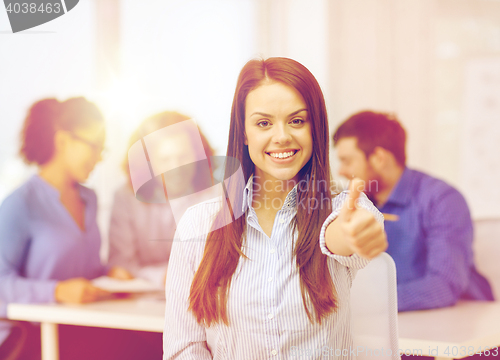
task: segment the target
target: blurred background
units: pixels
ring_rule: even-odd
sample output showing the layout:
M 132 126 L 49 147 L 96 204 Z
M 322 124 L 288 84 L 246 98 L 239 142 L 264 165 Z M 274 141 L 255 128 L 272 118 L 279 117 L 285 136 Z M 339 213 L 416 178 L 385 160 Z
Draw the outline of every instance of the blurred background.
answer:
M 99 220 L 104 240 L 106 238 L 111 200 L 115 189 L 126 180 L 119 166 L 127 151 L 126 144 L 131 133 L 144 118 L 163 110 L 174 110 L 193 116 L 219 156 L 225 154 L 232 98 L 239 70 L 252 57 L 289 56 L 307 66 L 318 80 L 325 94 L 329 113 L 330 133 L 349 115 L 363 109 L 395 112 L 407 130 L 408 165 L 444 179 L 462 191 L 468 202 L 475 220 L 500 219 L 500 0 L 494 0 L 113 0 L 80 0 L 77 6 L 65 15 L 41 26 L 12 35 L 6 12 L 0 11 L 0 201 L 34 171 L 23 164 L 18 155 L 20 129 L 28 108 L 34 101 L 47 97 L 65 98 L 82 95 L 99 104 L 107 120 L 107 152 L 103 162 L 99 164 L 87 184 L 98 192 L 100 207 Z M 336 159 L 332 151 L 331 161 L 336 178 Z

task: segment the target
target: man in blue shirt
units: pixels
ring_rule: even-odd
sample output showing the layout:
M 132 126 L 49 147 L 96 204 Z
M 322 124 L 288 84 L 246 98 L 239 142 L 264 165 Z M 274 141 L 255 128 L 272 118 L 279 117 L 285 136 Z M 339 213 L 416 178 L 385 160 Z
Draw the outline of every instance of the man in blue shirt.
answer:
M 458 299 L 493 300 L 492 290 L 487 280 L 477 272 L 473 262 L 472 242 L 473 238 L 473 228 L 468 207 L 464 198 L 457 190 L 445 182 L 418 171 L 406 167 L 406 156 L 405 151 L 406 133 L 395 117 L 390 114 L 365 111 L 353 115 L 338 127 L 333 136 L 334 143 L 340 163 L 340 174 L 348 178 L 357 177 L 365 181 L 365 192 L 385 217 L 385 224 L 389 245 L 387 251 L 393 258 L 396 264 L 397 272 L 398 303 L 399 311 L 403 311 L 436 308 L 454 305 Z

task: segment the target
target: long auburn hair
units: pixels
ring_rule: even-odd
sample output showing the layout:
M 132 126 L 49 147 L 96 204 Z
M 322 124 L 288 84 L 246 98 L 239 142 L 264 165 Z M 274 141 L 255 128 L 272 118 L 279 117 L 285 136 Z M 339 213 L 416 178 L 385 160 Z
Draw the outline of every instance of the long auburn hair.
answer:
M 307 206 L 299 206 L 293 223 L 298 235 L 293 251 L 299 271 L 301 292 L 305 311 L 310 321 L 321 323 L 321 320 L 336 310 L 336 293 L 327 263 L 327 257 L 321 253 L 318 239 L 322 224 L 331 211 L 331 195 L 329 186 L 331 178 L 329 162 L 329 134 L 326 108 L 323 94 L 317 81 L 307 68 L 292 59 L 275 57 L 264 60 L 250 60 L 241 70 L 237 83 L 232 105 L 227 157 L 237 159 L 241 163 L 245 182 L 229 183 L 227 191 L 235 200 L 229 215 L 225 206 L 217 215 L 212 231 L 208 234 L 203 257 L 192 282 L 189 299 L 190 303 L 189 307 L 199 323 L 208 326 L 221 321 L 229 325 L 227 313 L 227 300 L 232 278 L 241 256 L 246 257 L 241 249 L 245 240 L 246 216 L 237 216 L 235 212 L 241 208 L 242 196 L 245 184 L 254 171 L 254 165 L 250 158 L 247 145 L 244 144 L 245 124 L 245 105 L 247 94 L 266 82 L 280 82 L 297 90 L 302 96 L 306 105 L 312 133 L 313 146 L 311 158 L 299 172 L 299 180 L 306 183 L 310 186 L 297 186 L 297 204 L 307 204 Z M 221 221 L 225 221 L 230 215 L 233 220 L 223 227 L 216 226 Z M 317 206 L 313 209 L 309 206 L 314 199 Z M 231 170 L 226 168 L 226 179 Z

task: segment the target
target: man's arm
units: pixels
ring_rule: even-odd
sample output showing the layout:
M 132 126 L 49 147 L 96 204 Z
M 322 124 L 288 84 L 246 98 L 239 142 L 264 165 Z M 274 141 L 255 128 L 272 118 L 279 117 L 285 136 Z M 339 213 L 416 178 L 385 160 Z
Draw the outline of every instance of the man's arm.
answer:
M 468 285 L 471 265 L 473 260 L 472 248 L 473 230 L 469 210 L 464 198 L 459 192 L 451 187 L 441 189 L 429 204 L 428 208 L 424 210 L 423 223 L 425 237 L 421 240 L 426 242 L 427 251 L 426 270 L 424 277 L 398 285 L 398 305 L 399 311 L 436 308 L 454 305 Z M 427 189 L 424 191 L 433 191 L 433 189 Z

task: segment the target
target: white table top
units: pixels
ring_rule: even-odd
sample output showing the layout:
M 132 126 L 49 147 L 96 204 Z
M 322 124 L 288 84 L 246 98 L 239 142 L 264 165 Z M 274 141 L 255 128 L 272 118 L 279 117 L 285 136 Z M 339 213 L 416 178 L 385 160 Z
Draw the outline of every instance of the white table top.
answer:
M 452 357 L 453 347 L 460 351 L 461 346 L 479 348 L 500 346 L 500 302 L 463 301 L 452 307 L 430 310 L 406 312 L 398 314 L 399 324 L 399 346 L 401 350 L 421 349 L 421 355 L 428 356 Z M 132 299 L 105 301 L 81 305 L 49 304 L 9 304 L 7 310 L 9 319 L 19 320 L 101 327 L 158 332 L 162 332 L 164 324 L 164 312 L 165 300 L 156 298 L 139 297 Z M 447 346 L 450 354 L 445 354 Z M 463 356 L 457 355 L 452 358 L 460 358 Z
M 450 354 L 454 348 L 473 346 L 476 350 L 480 348 L 500 346 L 500 302 L 464 301 L 460 301 L 456 306 L 438 309 L 407 312 L 403 312 L 398 314 L 399 326 L 399 347 L 403 350 L 421 349 L 424 356 L 452 357 L 445 353 L 447 346 Z M 452 358 L 459 358 L 464 357 L 459 355 Z
M 21 304 L 13 303 L 8 305 L 7 310 L 7 315 L 9 319 L 18 320 L 87 326 L 125 329 L 130 330 L 136 330 L 156 332 L 163 332 L 165 301 L 156 297 L 139 297 L 139 298 L 104 301 L 80 305 L 52 304 Z

